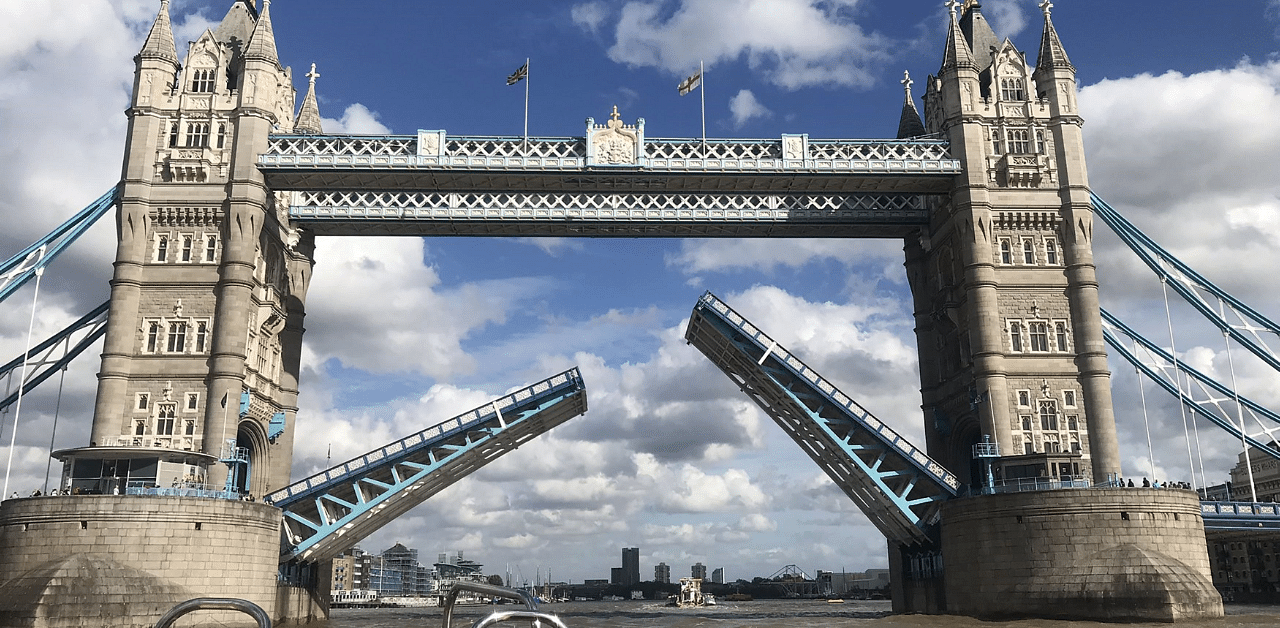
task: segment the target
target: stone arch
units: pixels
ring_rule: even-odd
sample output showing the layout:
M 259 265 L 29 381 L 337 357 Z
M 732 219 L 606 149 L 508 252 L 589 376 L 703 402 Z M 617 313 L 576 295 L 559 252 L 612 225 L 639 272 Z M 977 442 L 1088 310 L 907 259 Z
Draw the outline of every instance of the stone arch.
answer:
M 236 490 L 250 495 L 259 500 L 267 491 L 270 479 L 269 474 L 270 464 L 269 443 L 266 432 L 260 422 L 251 418 L 245 418 L 238 423 L 236 437 L 236 446 L 248 451 L 248 464 L 239 469 L 233 485 Z

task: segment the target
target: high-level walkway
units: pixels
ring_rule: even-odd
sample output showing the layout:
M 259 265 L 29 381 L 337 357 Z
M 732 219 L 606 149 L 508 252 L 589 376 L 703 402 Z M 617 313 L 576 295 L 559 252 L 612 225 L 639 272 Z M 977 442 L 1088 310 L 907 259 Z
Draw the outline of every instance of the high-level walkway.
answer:
M 442 131 L 422 131 L 416 136 L 273 135 L 258 165 L 272 189 L 296 191 L 289 211 L 290 219 L 319 235 L 505 235 L 659 237 L 690 236 L 713 237 L 901 237 L 927 222 L 930 195 L 946 194 L 961 169 L 945 141 L 934 139 L 892 140 L 816 140 L 800 134 L 768 140 L 645 139 L 642 125 L 594 125 L 589 119 L 586 136 L 566 138 L 475 137 L 451 136 Z M 622 142 L 623 150 L 604 151 L 610 142 Z

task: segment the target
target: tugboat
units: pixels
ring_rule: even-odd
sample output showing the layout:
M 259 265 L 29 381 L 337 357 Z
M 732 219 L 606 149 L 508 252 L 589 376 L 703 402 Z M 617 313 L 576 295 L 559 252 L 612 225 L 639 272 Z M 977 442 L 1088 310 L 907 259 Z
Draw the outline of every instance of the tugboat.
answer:
M 716 602 L 714 596 L 710 594 L 704 594 L 701 590 L 702 578 L 680 578 L 681 588 L 679 594 L 668 598 L 668 606 L 674 606 L 682 608 L 687 607 L 714 606 Z

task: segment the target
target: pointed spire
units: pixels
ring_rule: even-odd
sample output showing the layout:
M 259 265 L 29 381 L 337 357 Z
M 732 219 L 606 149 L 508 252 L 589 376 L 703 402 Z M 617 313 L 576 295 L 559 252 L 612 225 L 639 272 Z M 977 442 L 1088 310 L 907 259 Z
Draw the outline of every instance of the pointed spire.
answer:
M 902 111 L 897 136 L 899 140 L 924 135 L 926 131 L 915 106 L 911 88 L 913 82 L 910 77 L 908 71 L 904 71 L 904 79 L 900 82 L 904 85 L 905 99 Z
M 317 134 L 323 133 L 321 118 L 318 109 L 317 99 L 315 93 L 315 84 L 320 75 L 316 70 L 316 66 L 313 62 L 310 72 L 305 75 L 310 79 L 309 88 L 297 117 L 294 127 L 294 133 Z
M 1042 0 L 1039 6 L 1043 12 L 1045 21 L 1037 62 L 1036 73 L 1046 72 L 1056 68 L 1066 68 L 1073 72 L 1075 68 L 1070 61 L 1051 21 L 1050 11 L 1053 6 L 1049 0 Z
M 959 23 L 960 28 L 968 43 L 978 70 L 982 72 L 988 69 L 993 64 L 992 49 L 1000 46 L 1001 42 L 983 15 L 981 4 L 976 0 L 966 0 L 962 16 Z
M 245 55 L 245 59 L 256 59 L 270 62 L 278 66 L 279 59 L 269 12 L 271 0 L 264 0 L 263 6 L 256 25 L 250 39 Z
M 167 61 L 177 65 L 179 62 L 172 32 L 169 8 L 169 0 L 161 0 L 161 5 L 156 18 L 145 42 L 138 56 L 139 59 L 157 59 Z
M 944 48 L 944 58 L 941 66 L 943 70 L 958 67 L 976 67 L 973 55 L 959 25 L 956 9 L 961 3 L 957 0 L 948 0 L 946 5 L 950 12 L 949 29 L 946 44 Z

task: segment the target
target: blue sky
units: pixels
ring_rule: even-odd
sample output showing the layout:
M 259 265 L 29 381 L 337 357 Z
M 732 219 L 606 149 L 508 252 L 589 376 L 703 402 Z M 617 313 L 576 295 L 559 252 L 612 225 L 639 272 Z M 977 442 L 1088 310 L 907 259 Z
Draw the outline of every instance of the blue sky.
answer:
M 884 567 L 884 539 L 785 435 L 682 338 L 685 320 L 701 291 L 712 290 L 886 421 L 922 441 L 912 320 L 899 241 L 502 239 L 321 239 L 308 308 L 296 477 L 348 458 L 576 364 L 586 377 L 592 410 L 439 495 L 362 544 L 371 551 L 402 541 L 428 556 L 458 549 L 497 572 L 506 564 L 552 569 L 557 580 L 607 577 L 624 547 L 640 547 L 643 577 L 661 560 L 683 575 L 695 561 L 747 579 L 794 563 L 805 570 Z M 276 0 L 271 8 L 281 61 L 293 67 L 300 103 L 307 69 L 316 62 L 321 113 L 329 132 L 410 134 L 421 128 L 476 135 L 519 135 L 523 124 L 524 86 L 506 87 L 505 77 L 530 57 L 530 134 L 581 136 L 587 116 L 603 121 L 615 104 L 628 122 L 643 116 L 649 137 L 693 137 L 701 133 L 697 95 L 678 97 L 675 85 L 705 60 L 708 135 L 727 137 L 890 137 L 896 132 L 905 69 L 921 84 L 940 65 L 946 10 L 935 0 L 699 0 L 429 3 Z M 1052 17 L 1079 75 L 1092 187 L 1153 237 L 1260 311 L 1280 318 L 1271 269 L 1280 267 L 1280 38 L 1280 2 L 1248 0 L 1227 3 L 1061 0 Z M 74 5 L 35 0 L 0 5 L 0 255 L 7 258 L 101 194 L 118 179 L 134 56 L 159 4 L 150 0 L 82 0 Z M 48 274 L 40 295 L 38 338 L 104 300 L 114 250 L 112 226 L 105 220 Z M 1159 283 L 1108 233 L 1096 242 L 1103 304 L 1155 340 L 1167 340 Z M 13 487 L 41 486 L 52 426 L 53 391 L 39 391 L 27 403 L 17 435 Z M 1112 361 L 1125 474 L 1150 474 L 1141 406 L 1132 370 Z M 1190 480 L 1186 445 L 1176 407 L 1147 390 L 1157 477 Z M 86 444 L 97 357 L 71 368 L 55 440 L 57 448 Z M 983 9 L 995 28 L 1035 59 L 1043 17 L 1032 0 L 987 0 Z M 1199 369 L 1226 374 L 1221 337 L 1175 307 L 1179 350 Z M 224 16 L 230 0 L 173 0 L 178 50 Z M 0 305 L 0 360 L 22 353 L 31 299 L 30 289 Z M 1233 351 L 1242 392 L 1275 408 L 1280 400 L 1276 374 L 1248 361 Z M 1222 481 L 1237 452 L 1230 438 L 1204 428 L 1198 439 L 1209 481 Z M 0 463 L 9 456 L 10 414 L 0 437 Z

